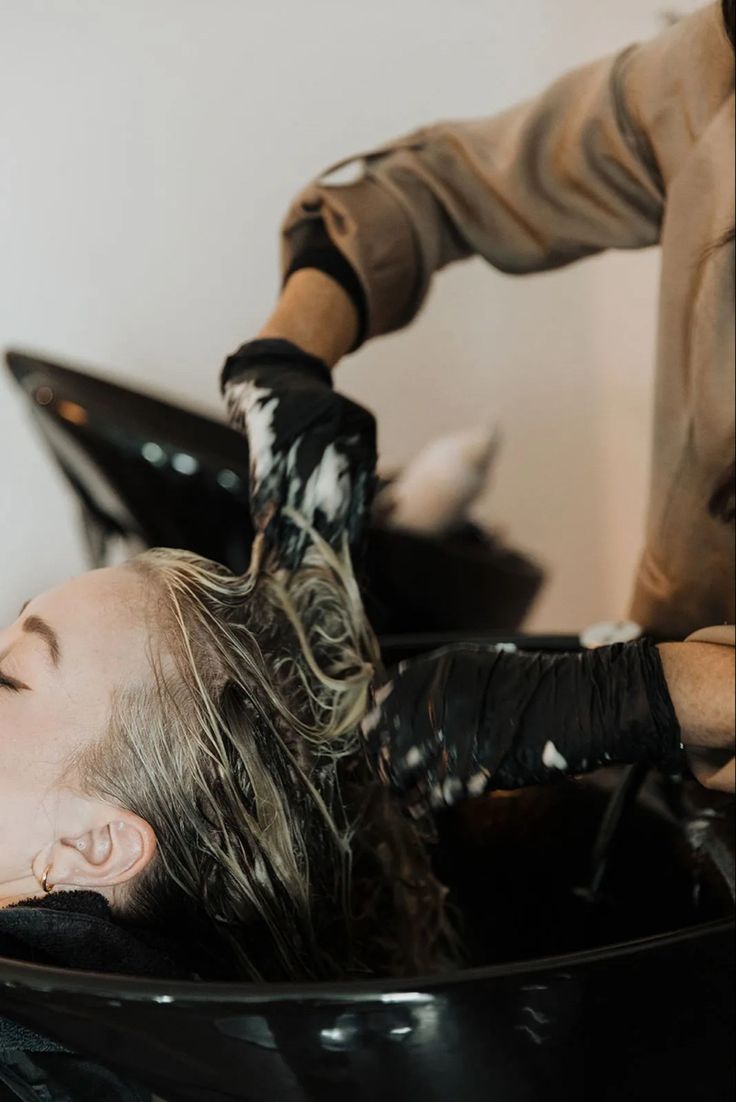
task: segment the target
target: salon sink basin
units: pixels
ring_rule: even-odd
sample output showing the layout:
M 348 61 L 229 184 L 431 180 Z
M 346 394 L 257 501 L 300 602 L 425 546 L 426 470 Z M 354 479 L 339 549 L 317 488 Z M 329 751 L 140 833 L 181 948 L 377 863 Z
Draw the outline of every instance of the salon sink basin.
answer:
M 241 572 L 247 569 L 253 533 L 249 513 L 249 455 L 243 436 L 220 421 L 102 377 L 13 349 L 6 353 L 7 366 L 41 438 L 74 494 L 91 567 L 100 566 L 154 545 L 188 549 Z M 361 566 L 365 599 L 371 619 L 378 631 L 396 632 L 446 630 L 475 631 L 490 623 L 506 632 L 518 628 L 541 587 L 544 575 L 539 565 L 492 534 L 470 523 L 439 538 L 377 525 L 368 526 Z
M 500 1102 L 731 1099 L 733 1091 L 733 800 L 705 794 L 694 785 L 651 777 L 631 788 L 595 900 L 591 900 L 592 848 L 611 795 L 629 778 L 607 770 L 590 779 L 476 801 L 442 821 L 436 860 L 462 913 L 469 956 L 465 967 L 439 977 L 309 985 L 259 985 L 168 982 L 67 972 L 0 960 L 0 1012 L 111 1069 L 122 1081 L 139 1083 L 142 1097 L 177 1102 L 274 1102 L 370 1102 L 403 1097 L 431 1102 Z M 45 1068 L 68 1058 L 63 1053 L 38 1059 Z

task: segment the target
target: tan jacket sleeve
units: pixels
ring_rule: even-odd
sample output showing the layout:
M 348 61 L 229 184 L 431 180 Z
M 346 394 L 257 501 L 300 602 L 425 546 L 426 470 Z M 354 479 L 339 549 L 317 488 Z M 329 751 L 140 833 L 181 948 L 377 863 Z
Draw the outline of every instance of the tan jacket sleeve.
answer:
M 368 305 L 368 336 L 373 336 L 405 326 L 422 306 L 433 273 L 453 261 L 478 253 L 502 271 L 521 274 L 553 268 L 607 248 L 638 248 L 658 242 L 668 175 L 676 168 L 677 154 L 692 138 L 693 121 L 684 102 L 697 94 L 687 76 L 703 51 L 723 50 L 717 5 L 710 5 L 647 43 L 572 71 L 535 99 L 490 119 L 438 123 L 339 165 L 353 167 L 355 181 L 341 186 L 322 176 L 293 202 L 282 231 L 284 269 L 299 250 L 327 236 L 344 254 L 362 282 Z

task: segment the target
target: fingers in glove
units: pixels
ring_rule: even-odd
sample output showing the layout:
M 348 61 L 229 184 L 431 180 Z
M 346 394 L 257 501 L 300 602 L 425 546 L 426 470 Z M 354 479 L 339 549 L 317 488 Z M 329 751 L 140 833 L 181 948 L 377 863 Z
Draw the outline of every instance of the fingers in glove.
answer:
M 490 788 L 511 789 L 584 773 L 609 763 L 651 762 L 666 771 L 678 769 L 681 762 L 680 732 L 656 648 L 648 640 L 577 654 L 521 654 L 479 647 L 451 648 L 400 667 L 394 678 L 393 688 L 372 720 L 370 738 L 380 740 L 384 773 L 396 789 L 406 794 L 425 793 L 433 805 L 450 804 L 465 795 L 478 795 Z

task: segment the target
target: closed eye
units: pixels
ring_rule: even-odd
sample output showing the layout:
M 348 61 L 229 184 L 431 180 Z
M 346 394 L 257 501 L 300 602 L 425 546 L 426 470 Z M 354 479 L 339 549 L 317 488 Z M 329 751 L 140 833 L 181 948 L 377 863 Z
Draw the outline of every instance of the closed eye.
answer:
M 5 674 L 0 669 L 0 688 L 5 688 L 15 692 L 29 690 L 29 686 L 22 682 Z

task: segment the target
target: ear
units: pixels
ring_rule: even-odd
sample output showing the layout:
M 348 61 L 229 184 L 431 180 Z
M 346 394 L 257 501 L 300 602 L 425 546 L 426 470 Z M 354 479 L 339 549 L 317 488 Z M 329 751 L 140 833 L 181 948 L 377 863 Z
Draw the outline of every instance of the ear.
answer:
M 38 865 L 39 880 L 46 871 L 48 885 L 58 888 L 85 888 L 102 891 L 131 880 L 146 868 L 156 852 L 156 837 L 150 825 L 134 814 L 117 808 L 107 808 L 108 818 L 78 836 L 58 839 L 43 855 L 39 855 L 34 865 Z

